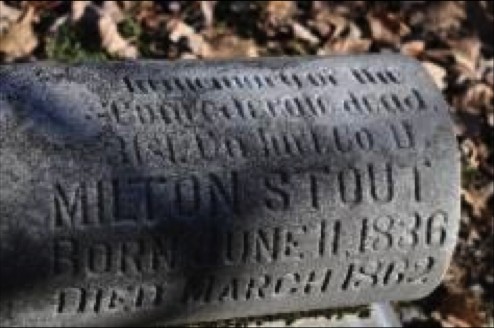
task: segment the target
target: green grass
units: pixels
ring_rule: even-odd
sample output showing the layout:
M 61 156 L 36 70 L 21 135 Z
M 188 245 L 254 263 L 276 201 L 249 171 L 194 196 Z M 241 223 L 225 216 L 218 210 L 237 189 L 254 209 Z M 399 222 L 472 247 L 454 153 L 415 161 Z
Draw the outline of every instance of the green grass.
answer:
M 463 166 L 462 164 L 462 169 L 461 178 L 462 186 L 465 187 L 470 185 L 479 179 L 480 172 L 479 172 L 477 168 L 464 164 Z
M 61 62 L 72 63 L 88 61 L 102 61 L 110 58 L 108 54 L 100 47 L 99 43 L 100 41 L 98 37 L 91 36 L 87 31 L 76 25 L 70 25 L 65 22 L 57 31 L 55 35 L 47 37 L 45 41 L 45 50 L 47 58 Z
M 126 17 L 123 21 L 118 24 L 118 30 L 122 36 L 124 38 L 129 40 L 130 41 L 138 40 L 140 37 L 142 33 L 142 29 L 138 22 L 136 22 L 133 18 L 129 17 Z

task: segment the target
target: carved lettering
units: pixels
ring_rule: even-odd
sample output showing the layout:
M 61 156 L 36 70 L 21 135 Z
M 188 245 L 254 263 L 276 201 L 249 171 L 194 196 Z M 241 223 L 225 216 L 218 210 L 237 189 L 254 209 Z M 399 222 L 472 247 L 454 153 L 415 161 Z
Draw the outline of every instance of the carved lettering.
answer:
M 262 274 L 258 276 L 234 276 L 228 277 L 211 276 L 203 277 L 195 276 L 187 278 L 181 299 L 183 303 L 219 303 L 236 301 L 263 300 L 281 298 L 289 296 L 316 294 L 322 294 L 328 292 L 328 288 L 332 275 L 332 270 L 328 269 L 322 269 L 318 270 L 303 270 L 299 272 L 286 272 L 276 276 L 269 274 Z
M 232 134 L 224 134 L 210 129 L 198 130 L 193 133 L 180 134 L 174 133 L 169 134 L 153 131 L 145 131 L 137 133 L 133 136 L 125 139 L 113 136 L 107 138 L 103 145 L 105 157 L 112 164 L 126 166 L 156 165 L 173 166 L 180 165 L 185 163 L 198 164 L 222 161 L 229 161 L 284 157 L 322 156 L 337 153 L 345 155 L 356 153 L 373 153 L 381 151 L 383 147 L 400 150 L 415 149 L 419 146 L 413 125 L 407 119 L 397 123 L 388 123 L 365 127 L 343 124 L 336 126 L 297 124 L 280 128 L 258 128 L 254 129 L 248 128 L 237 129 Z
M 103 240 L 95 241 L 79 240 L 75 238 L 57 238 L 54 242 L 54 275 L 91 276 L 99 276 L 105 274 L 122 274 L 128 276 L 135 276 L 147 273 L 153 273 L 172 270 L 176 267 L 178 246 L 176 237 L 172 235 L 146 235 L 145 237 L 132 240 Z
M 364 218 L 361 223 L 361 242 L 360 251 L 364 253 L 369 252 L 381 252 L 395 249 L 407 251 L 419 247 L 439 247 L 444 246 L 447 236 L 447 215 L 444 211 L 438 210 L 429 215 L 416 212 L 409 215 L 398 214 L 394 215 L 386 215 L 370 218 Z
M 1 210 L 0 221 L 0 326 L 126 325 L 163 316 L 165 325 L 217 320 L 244 314 L 257 315 L 344 305 L 423 296 L 435 287 L 444 272 L 454 245 L 459 219 L 459 163 L 446 105 L 418 63 L 383 54 L 373 57 L 291 58 L 163 63 L 156 61 L 37 67 L 33 65 L 0 66 L 0 121 Z
M 205 175 L 193 175 L 177 179 L 173 179 L 165 177 L 139 177 L 124 179 L 114 179 L 110 181 L 101 180 L 78 184 L 68 184 L 56 183 L 53 188 L 54 195 L 53 218 L 55 228 L 60 229 L 88 226 L 113 224 L 117 225 L 122 224 L 142 225 L 174 218 L 191 218 L 207 214 L 213 217 L 223 214 L 237 213 L 241 210 L 240 195 L 241 182 L 239 174 L 234 171 L 222 176 L 212 173 Z
M 380 70 L 373 68 L 361 68 L 357 69 L 352 69 L 351 71 L 352 75 L 359 83 L 364 84 L 399 84 L 402 82 L 402 76 L 397 70 L 389 68 L 385 68 Z
M 347 98 L 343 102 L 343 109 L 350 114 L 366 115 L 385 114 L 396 114 L 409 112 L 414 113 L 428 110 L 425 100 L 419 91 L 413 88 L 409 94 L 403 94 L 387 93 L 377 94 L 371 93 L 359 95 L 349 90 Z
M 435 262 L 434 257 L 426 257 L 428 258 L 415 260 L 403 258 L 379 259 L 372 259 L 368 261 L 356 261 L 349 265 L 346 274 L 345 278 L 341 286 L 342 290 L 362 291 L 362 290 L 379 288 L 384 290 L 395 287 L 402 284 L 419 285 L 426 283 L 427 277 L 431 272 Z
M 154 285 L 143 284 L 141 285 L 134 285 L 111 288 L 101 287 L 71 287 L 60 290 L 56 296 L 56 314 L 60 315 L 65 314 L 76 314 L 93 313 L 91 314 L 106 313 L 127 312 L 154 308 L 161 305 L 163 299 L 164 285 L 160 284 Z
M 338 83 L 334 72 L 328 69 L 323 69 L 318 71 L 308 72 L 292 73 L 282 72 L 278 74 L 250 74 L 226 75 L 213 77 L 201 76 L 197 76 L 193 78 L 188 76 L 184 77 L 180 76 L 160 79 L 153 79 L 147 78 L 137 79 L 126 76 L 123 78 L 124 84 L 129 92 L 135 93 L 172 92 L 191 92 L 221 90 L 250 89 L 261 89 L 271 87 L 282 87 L 301 88 L 306 86 L 319 87 L 334 86 Z M 390 76 L 394 78 L 396 77 L 387 71 L 386 79 Z
M 178 219 L 193 220 L 206 216 L 212 219 L 224 216 L 243 216 L 252 204 L 259 204 L 267 213 L 289 211 L 298 206 L 308 206 L 319 211 L 330 209 L 338 204 L 355 206 L 369 204 L 387 204 L 393 202 L 400 197 L 419 202 L 427 190 L 424 185 L 430 174 L 431 162 L 426 160 L 404 166 L 390 162 L 376 163 L 364 163 L 337 170 L 329 166 L 315 166 L 309 170 L 289 169 L 259 174 L 246 174 L 236 171 L 226 172 L 220 175 L 214 172 L 185 175 L 180 177 L 154 176 L 145 176 L 107 180 L 87 181 L 80 183 L 56 183 L 53 187 L 52 221 L 56 229 L 66 229 L 113 225 L 150 225 Z M 247 198 L 245 198 L 253 190 L 258 191 Z M 403 186 L 411 186 L 410 190 L 404 190 Z

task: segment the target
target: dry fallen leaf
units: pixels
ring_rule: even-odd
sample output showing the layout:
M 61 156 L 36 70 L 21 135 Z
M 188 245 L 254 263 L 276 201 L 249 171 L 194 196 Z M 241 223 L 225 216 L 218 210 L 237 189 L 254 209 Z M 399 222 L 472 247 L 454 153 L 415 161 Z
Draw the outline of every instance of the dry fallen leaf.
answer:
M 475 73 L 477 65 L 478 65 L 480 56 L 481 43 L 478 38 L 465 38 L 458 40 L 449 40 L 448 44 L 452 49 L 452 54 L 455 59 L 456 63 L 469 70 L 473 74 Z
M 346 18 L 341 16 L 325 10 L 317 13 L 313 22 L 310 22 L 310 26 L 313 26 L 318 33 L 324 38 L 332 37 L 333 38 L 337 38 L 341 36 L 348 26 L 349 22 Z
M 481 114 L 484 109 L 488 108 L 493 106 L 494 100 L 494 92 L 493 88 L 483 83 L 478 83 L 468 88 L 462 99 L 462 109 L 473 114 Z
M 136 47 L 132 45 L 119 34 L 116 23 L 112 20 L 111 16 L 107 15 L 102 15 L 98 21 L 98 25 L 102 42 L 102 47 L 110 54 L 116 56 L 120 58 L 126 58 L 133 59 L 137 57 L 137 51 Z
M 135 13 L 135 17 L 137 21 L 144 27 L 151 28 L 149 29 L 155 30 L 159 29 L 166 22 L 167 18 L 166 16 L 161 14 L 156 8 L 157 4 L 152 1 L 141 1 L 137 2 L 133 1 L 128 1 L 132 3 L 132 8 Z M 124 3 L 124 8 L 126 8 L 125 5 Z
M 93 26 L 97 26 L 101 42 L 102 48 L 111 55 L 120 58 L 135 59 L 138 54 L 137 48 L 122 37 L 119 32 L 117 26 L 117 22 L 119 19 L 123 19 L 123 14 L 117 12 L 120 10 L 117 4 L 113 1 L 109 1 L 100 8 L 94 4 L 88 1 L 76 1 L 72 3 L 71 19 L 73 24 L 77 23 L 82 25 L 86 28 L 92 28 Z
M 35 8 L 35 12 L 37 12 L 45 10 L 51 10 L 56 8 L 61 5 L 63 1 L 59 0 L 40 0 L 36 1 L 33 1 L 29 2 L 29 6 L 33 7 Z M 22 9 L 26 5 L 28 4 L 26 4 L 21 4 Z
M 450 326 L 452 327 L 456 327 L 465 328 L 472 327 L 472 325 L 465 321 L 457 317 L 452 315 L 448 315 L 446 319 L 446 322 L 452 325 Z
M 82 17 L 85 11 L 87 6 L 90 4 L 89 1 L 73 1 L 71 4 L 71 20 L 74 22 L 78 22 Z
M 201 57 L 206 58 L 211 57 L 211 48 L 202 35 L 197 33 L 191 26 L 179 19 L 171 19 L 167 25 L 167 28 L 170 34 L 169 35 L 170 40 L 174 42 L 178 42 L 182 38 L 186 38 L 188 42 L 188 45 L 192 52 L 192 53 Z
M 352 22 L 349 22 L 348 25 L 348 31 L 349 32 L 345 33 L 345 37 L 351 39 L 358 39 L 362 38 L 362 32 L 361 28 L 357 26 L 358 25 Z
M 412 40 L 414 41 L 410 41 L 403 44 L 402 45 L 400 50 L 402 54 L 413 57 L 417 57 L 424 52 L 425 48 L 425 42 L 421 40 Z
M 29 6 L 16 22 L 11 25 L 5 34 L 0 37 L 0 53 L 3 53 L 6 61 L 11 61 L 15 59 L 27 56 L 35 49 L 38 44 L 38 39 L 34 33 L 32 25 L 34 18 L 34 7 Z
M 312 45 L 315 45 L 319 43 L 319 39 L 310 31 L 305 27 L 297 22 L 293 22 L 292 25 L 294 36 L 299 39 L 307 42 Z
M 494 88 L 494 57 L 489 60 L 485 59 L 481 59 L 479 65 L 480 72 L 482 76 L 482 80 L 489 85 L 489 86 Z
M 360 39 L 346 38 L 344 39 L 336 39 L 332 40 L 326 44 L 323 50 L 325 52 L 319 52 L 320 55 L 329 54 L 353 54 L 364 53 L 368 51 L 372 43 L 371 39 Z
M 258 57 L 258 52 L 256 44 L 253 40 L 243 39 L 235 35 L 227 34 L 220 34 L 218 35 L 214 35 L 208 38 L 209 43 L 211 49 L 210 58 L 227 58 L 250 57 Z
M 296 10 L 296 6 L 295 2 L 291 1 L 269 1 L 267 5 L 266 10 L 267 15 L 270 22 L 276 25 L 288 21 L 293 16 Z
M 479 310 L 481 306 L 479 299 L 473 297 L 470 293 L 460 292 L 451 292 L 448 295 L 437 307 L 439 313 L 434 315 L 446 326 L 454 327 L 458 325 L 460 327 L 481 327 L 483 321 Z
M 203 15 L 205 20 L 205 25 L 210 28 L 213 24 L 214 18 L 214 10 L 217 1 L 200 1 L 200 3 L 201 11 Z
M 0 37 L 2 36 L 4 32 L 6 32 L 8 28 L 10 25 L 18 20 L 22 13 L 22 11 L 16 8 L 12 7 L 9 6 L 4 3 L 4 1 L 0 1 Z
M 482 141 L 478 141 L 474 143 L 471 138 L 467 138 L 461 142 L 460 147 L 461 155 L 467 166 L 473 168 L 477 170 L 481 170 L 487 173 L 487 174 L 494 175 L 494 166 L 490 164 L 489 159 L 491 155 L 491 152 L 488 145 Z M 480 137 L 480 127 L 476 129 L 478 132 L 476 137 Z M 474 132 L 469 131 L 468 134 L 470 136 L 474 135 Z M 478 120 L 475 121 L 478 123 Z
M 424 53 L 424 57 L 428 60 L 444 66 L 449 66 L 454 58 L 452 54 L 451 49 L 435 48 L 437 49 L 429 49 Z
M 410 33 L 410 28 L 401 20 L 403 19 L 392 13 L 386 12 L 382 12 L 380 13 L 375 13 L 367 15 L 367 19 L 371 30 L 372 38 L 377 41 L 395 45 L 400 43 L 400 39 Z
M 114 22 L 118 24 L 119 23 L 125 19 L 125 16 L 121 9 L 117 3 L 117 1 L 104 1 L 101 10 L 102 14 L 110 16 Z
M 257 24 L 262 32 L 270 39 L 276 39 L 280 36 L 287 36 L 293 32 L 293 24 L 295 21 L 293 17 L 297 9 L 295 1 L 268 1 L 263 3 L 263 10 Z
M 433 2 L 427 7 L 425 19 L 421 24 L 423 25 L 425 29 L 439 33 L 443 31 L 448 32 L 461 28 L 462 22 L 466 17 L 466 13 L 464 7 L 460 2 L 448 1 L 439 1 Z
M 169 36 L 170 40 L 174 42 L 178 42 L 182 37 L 188 37 L 191 35 L 196 34 L 195 30 L 189 25 L 178 19 L 174 19 L 169 22 L 167 27 L 170 33 Z
M 488 201 L 494 194 L 494 182 L 491 182 L 479 188 L 471 186 L 467 189 L 462 189 L 462 195 L 466 203 L 468 203 L 472 208 L 472 212 L 475 217 L 479 218 L 484 217 L 488 217 L 488 214 L 486 213 L 489 209 Z
M 446 76 L 446 71 L 444 68 L 433 63 L 428 61 L 424 61 L 426 62 L 422 62 L 423 67 L 425 68 L 436 85 L 439 89 L 443 90 L 446 86 L 445 78 Z
M 464 159 L 468 162 L 468 166 L 473 168 L 478 169 L 480 162 L 478 154 L 478 149 L 476 145 L 472 140 L 471 138 L 466 138 L 468 139 L 463 140 L 460 145 L 460 150 Z

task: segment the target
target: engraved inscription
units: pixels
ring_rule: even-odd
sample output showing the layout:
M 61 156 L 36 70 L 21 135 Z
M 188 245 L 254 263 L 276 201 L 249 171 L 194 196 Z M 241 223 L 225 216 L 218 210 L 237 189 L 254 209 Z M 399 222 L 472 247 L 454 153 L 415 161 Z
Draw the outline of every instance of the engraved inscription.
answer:
M 348 91 L 342 101 L 337 102 L 335 96 L 331 93 L 300 94 L 258 98 L 250 97 L 229 97 L 220 101 L 213 99 L 194 99 L 171 97 L 126 100 L 118 99 L 103 102 L 101 110 L 95 114 L 100 121 L 122 126 L 159 126 L 179 126 L 186 127 L 196 124 L 212 124 L 229 122 L 236 123 L 243 121 L 259 121 L 265 119 L 279 120 L 284 119 L 298 120 L 306 118 L 331 117 L 339 113 L 344 113 L 352 115 L 397 115 L 403 113 L 410 113 L 425 112 L 430 110 L 422 93 L 417 88 L 411 88 L 409 92 L 395 92 L 391 91 L 366 93 Z
M 288 118 L 321 117 L 329 114 L 334 110 L 330 95 L 320 94 L 302 94 L 298 96 L 289 95 L 273 98 L 263 98 L 231 97 L 220 102 L 212 99 L 196 99 L 168 98 L 156 100 L 146 99 L 141 101 L 131 100 L 127 101 L 116 99 L 102 104 L 102 111 L 97 114 L 100 119 L 118 125 L 174 125 L 187 126 L 193 124 L 221 122 L 226 122 L 239 119 L 246 120 L 257 120 L 263 118 Z
M 320 211 L 340 205 L 388 204 L 398 198 L 407 197 L 411 201 L 420 202 L 424 189 L 421 185 L 423 177 L 419 180 L 416 175 L 430 175 L 430 162 L 426 161 L 406 166 L 397 166 L 391 162 L 350 165 L 346 168 L 337 170 L 330 166 L 316 166 L 309 171 L 293 169 L 280 170 L 258 174 L 251 174 L 234 171 L 221 173 L 209 172 L 179 177 L 155 176 L 147 176 L 107 180 L 87 181 L 69 184 L 60 182 L 55 183 L 53 187 L 52 225 L 57 229 L 80 228 L 87 226 L 129 225 L 153 225 L 160 222 L 178 219 L 185 220 L 192 220 L 206 217 L 208 220 L 226 216 L 242 216 L 248 214 L 250 204 L 257 204 L 268 212 L 277 212 L 291 210 L 299 206 L 311 207 Z M 411 193 L 403 189 L 404 185 L 413 186 Z M 258 190 L 253 195 L 250 190 Z M 294 184 L 301 188 L 294 189 Z
M 0 239 L 1 269 L 0 326 L 39 325 L 69 326 L 77 322 L 89 325 L 129 324 L 162 315 L 168 325 L 256 315 L 419 297 L 431 291 L 446 270 L 458 230 L 459 164 L 446 106 L 418 64 L 392 56 L 381 56 L 296 59 L 256 59 L 234 62 L 129 62 L 37 68 L 37 64 L 0 67 L 0 99 L 15 100 L 14 112 L 7 108 L 9 122 L 0 117 L 1 208 Z
M 53 186 L 53 223 L 56 228 L 72 228 L 84 226 L 115 224 L 143 224 L 156 222 L 167 218 L 187 218 L 195 215 L 212 217 L 220 215 L 235 213 L 239 212 L 239 174 L 235 170 L 223 176 L 213 173 L 205 175 L 193 175 L 176 178 L 162 176 L 150 177 L 141 177 L 81 182 L 69 185 L 57 183 Z
M 247 277 L 243 276 L 235 277 L 218 277 L 212 276 L 200 277 L 191 277 L 187 279 L 181 300 L 185 303 L 197 302 L 202 303 L 230 302 L 235 301 L 265 300 L 271 298 L 276 299 L 291 296 L 314 294 L 327 292 L 332 273 L 331 269 L 324 269 L 320 270 L 305 270 L 305 272 L 289 272 L 283 273 L 278 276 L 267 274 L 255 277 Z
M 129 92 L 138 93 L 165 92 L 190 92 L 213 91 L 219 90 L 224 91 L 239 89 L 256 90 L 273 87 L 288 87 L 292 88 L 313 87 L 335 86 L 337 83 L 335 72 L 329 69 L 322 69 L 317 71 L 303 72 L 292 72 L 268 73 L 227 75 L 210 77 L 206 76 L 183 77 L 181 76 L 159 79 L 149 78 L 137 79 L 126 75 L 123 79 L 124 83 Z
M 354 291 L 377 288 L 378 287 L 382 289 L 389 288 L 394 288 L 398 285 L 402 284 L 419 285 L 427 283 L 428 275 L 434 267 L 435 261 L 433 257 L 429 257 L 413 262 L 407 259 L 383 260 L 357 261 L 349 265 L 346 273 L 346 277 L 340 287 L 344 290 L 352 290 Z
M 232 302 L 242 302 L 246 301 L 306 297 L 313 295 L 323 295 L 329 293 L 339 293 L 346 291 L 356 291 L 376 288 L 391 289 L 401 285 L 421 285 L 427 282 L 428 277 L 435 265 L 435 260 L 432 256 L 414 261 L 406 258 L 393 258 L 381 260 L 351 261 L 347 267 L 341 268 L 306 269 L 302 268 L 298 271 L 282 271 L 277 274 L 268 273 L 256 276 L 224 276 L 220 277 L 212 275 L 187 277 L 181 300 L 184 304 L 197 303 L 202 304 Z
M 161 305 L 164 297 L 165 285 L 161 284 L 144 284 L 140 285 L 132 285 L 112 288 L 102 287 L 71 287 L 60 290 L 56 296 L 56 315 L 78 314 L 89 313 L 95 314 L 102 313 L 112 313 L 135 311 L 150 308 L 155 308 Z
M 184 163 L 198 163 L 216 161 L 220 159 L 231 161 L 279 157 L 322 156 L 333 154 L 347 154 L 377 152 L 383 147 L 394 149 L 413 149 L 417 147 L 415 127 L 407 120 L 396 122 L 379 124 L 367 127 L 344 124 L 336 126 L 331 126 L 316 124 L 312 126 L 296 125 L 278 129 L 264 128 L 237 130 L 225 135 L 214 130 L 207 129 L 184 135 L 172 134 L 166 134 L 151 131 L 139 132 L 129 138 L 112 137 L 105 140 L 103 146 L 107 160 L 116 165 L 142 165 L 150 163 L 158 163 L 162 165 L 178 165 Z
M 403 79 L 402 75 L 400 74 L 398 70 L 392 68 L 378 69 L 371 67 L 364 68 L 355 68 L 351 69 L 351 74 L 356 80 L 362 84 L 400 84 Z
M 348 92 L 348 96 L 346 100 L 343 101 L 343 107 L 346 112 L 352 114 L 365 115 L 365 114 L 369 115 L 383 113 L 395 114 L 409 112 L 419 112 L 428 110 L 428 107 L 419 91 L 413 88 L 409 94 L 387 93 L 378 94 L 374 93 L 369 93 L 358 95 L 352 92 Z
M 119 238 L 104 239 L 64 237 L 55 238 L 53 247 L 54 257 L 53 273 L 58 276 L 79 276 L 94 277 L 105 275 L 135 277 L 142 275 L 175 272 L 184 268 L 235 267 L 257 264 L 262 265 L 281 263 L 303 262 L 309 260 L 329 258 L 340 259 L 363 255 L 376 255 L 394 251 L 407 252 L 419 249 L 440 249 L 446 245 L 449 224 L 447 213 L 442 210 L 438 210 L 430 214 L 424 213 L 392 214 L 368 217 L 344 217 L 340 220 L 330 221 L 323 220 L 300 226 L 276 226 L 246 230 L 239 229 L 209 228 L 197 233 L 184 229 L 161 233 L 144 233 L 137 237 L 131 237 L 123 235 Z M 358 236 L 350 241 L 343 236 Z M 178 236 L 189 236 L 184 239 Z
M 412 249 L 420 245 L 427 247 L 439 247 L 444 246 L 446 239 L 448 220 L 447 214 L 442 210 L 438 210 L 426 218 L 420 213 L 414 213 L 409 216 L 398 216 L 384 215 L 370 219 L 365 217 L 362 221 L 360 233 L 361 239 L 360 251 L 363 253 L 372 252 L 380 252 L 394 250 L 407 250 Z

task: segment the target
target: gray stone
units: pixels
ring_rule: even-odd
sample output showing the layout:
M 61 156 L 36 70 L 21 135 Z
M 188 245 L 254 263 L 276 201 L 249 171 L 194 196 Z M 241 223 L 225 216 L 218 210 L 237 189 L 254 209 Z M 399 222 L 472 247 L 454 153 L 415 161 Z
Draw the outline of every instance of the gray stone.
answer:
M 416 299 L 429 294 L 439 283 L 449 263 L 456 239 L 459 219 L 459 159 L 447 105 L 424 70 L 414 61 L 394 54 L 327 58 L 279 58 L 229 61 L 137 62 L 70 65 L 39 63 L 0 66 L 0 325 L 128 325 L 154 322 L 184 323 L 363 304 L 379 301 Z

